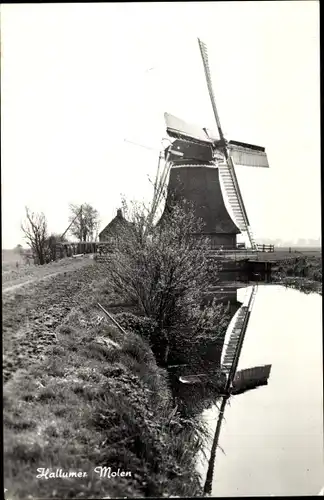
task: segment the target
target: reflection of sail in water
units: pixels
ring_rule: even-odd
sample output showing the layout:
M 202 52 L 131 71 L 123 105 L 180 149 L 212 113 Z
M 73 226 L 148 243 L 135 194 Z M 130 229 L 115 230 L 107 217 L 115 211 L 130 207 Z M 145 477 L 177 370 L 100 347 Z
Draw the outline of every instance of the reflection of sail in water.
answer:
M 213 376 L 213 372 L 221 367 L 221 356 L 224 346 L 226 335 L 226 329 L 222 332 L 218 332 L 217 337 L 207 343 L 203 343 L 196 349 L 195 356 L 191 356 L 190 363 L 177 374 L 181 377 L 180 383 L 195 383 L 195 376 L 203 372 L 203 377 L 197 378 L 196 382 L 199 382 L 207 378 L 209 381 Z M 237 298 L 238 285 L 230 286 L 219 287 L 210 290 L 204 294 L 202 302 L 203 307 L 209 305 L 213 302 L 217 305 L 222 305 L 228 307 L 227 320 L 230 324 L 242 304 Z M 199 362 L 194 358 L 199 357 Z
M 204 494 L 210 494 L 212 489 L 212 484 L 214 468 L 216 455 L 216 450 L 217 450 L 221 427 L 228 398 L 228 396 L 224 396 L 222 400 L 221 406 L 219 412 L 216 429 L 212 446 L 211 452 L 205 483 L 204 490 Z
M 190 351 L 187 352 L 183 347 L 180 350 L 176 348 L 171 350 L 169 355 L 170 365 L 168 366 L 174 399 L 179 408 L 186 414 L 188 413 L 198 415 L 204 410 L 213 406 L 217 397 L 221 393 L 226 381 L 226 376 L 221 374 L 221 355 L 223 350 L 226 333 L 226 327 L 223 329 L 219 329 L 215 337 L 212 336 L 208 342 L 204 342 L 193 344 L 190 339 Z M 237 291 L 239 287 L 236 283 L 229 286 L 224 284 L 210 289 L 203 295 L 202 306 L 210 305 L 212 302 L 228 307 L 227 318 L 227 324 L 232 321 L 242 304 L 237 297 Z
M 271 369 L 271 365 L 266 365 L 242 370 L 237 372 L 232 383 L 232 387 L 229 393 L 233 396 L 264 385 L 267 385 Z M 222 399 L 215 433 L 210 456 L 204 490 L 205 494 L 211 494 L 213 474 L 215 465 L 216 451 L 218 446 L 221 428 L 227 402 L 230 396 L 226 395 Z
M 221 428 L 227 402 L 230 396 L 238 395 L 244 392 L 267 384 L 270 375 L 271 365 L 260 366 L 237 371 L 238 364 L 248 323 L 257 290 L 257 286 L 249 290 L 249 295 L 246 299 L 237 315 L 231 335 L 228 343 L 225 347 L 225 351 L 222 357 L 222 371 L 227 377 L 220 409 L 210 457 L 204 489 L 204 494 L 210 494 L 211 492 L 216 453 L 218 445 Z
M 248 390 L 256 388 L 267 384 L 271 369 L 271 365 L 266 365 L 237 371 L 233 381 L 231 394 L 234 395 L 239 394 Z
M 229 306 L 228 315 L 228 321 L 231 322 L 242 304 L 237 298 L 237 293 L 238 287 L 234 285 L 234 286 L 219 287 L 204 294 L 204 303 L 211 303 L 212 301 L 216 304 L 222 304 L 226 307 Z M 224 333 L 215 340 L 214 345 L 209 345 L 207 346 L 204 354 L 205 366 L 208 366 L 208 362 L 212 363 L 213 366 L 217 365 L 220 366 L 221 362 L 221 354 L 223 350 L 226 336 L 226 330 Z

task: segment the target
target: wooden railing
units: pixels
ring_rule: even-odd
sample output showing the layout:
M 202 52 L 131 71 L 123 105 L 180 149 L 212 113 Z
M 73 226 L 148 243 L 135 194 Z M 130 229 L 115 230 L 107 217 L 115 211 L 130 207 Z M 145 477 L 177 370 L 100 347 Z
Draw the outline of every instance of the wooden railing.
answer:
M 257 250 L 260 252 L 274 252 L 274 245 L 272 244 L 267 244 L 269 245 L 263 244 L 257 244 Z
M 235 247 L 231 246 L 222 245 L 214 246 L 211 247 L 212 250 L 217 251 L 221 253 L 242 253 L 246 252 L 249 253 L 258 251 L 259 252 L 274 252 L 274 245 L 272 244 L 256 244 L 257 248 L 255 249 L 248 248 L 243 244 L 237 243 Z

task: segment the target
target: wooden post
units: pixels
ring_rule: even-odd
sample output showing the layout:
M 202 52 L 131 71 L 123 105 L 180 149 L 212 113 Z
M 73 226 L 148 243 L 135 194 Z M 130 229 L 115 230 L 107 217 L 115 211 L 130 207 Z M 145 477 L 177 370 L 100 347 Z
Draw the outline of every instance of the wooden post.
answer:
M 82 243 L 83 237 L 83 205 L 81 205 L 80 214 L 80 230 L 81 236 L 80 240 Z
M 127 336 L 127 332 L 126 332 L 112 315 L 104 308 L 103 307 L 100 303 L 97 303 L 97 304 L 99 307 L 106 315 L 114 324 L 125 336 Z

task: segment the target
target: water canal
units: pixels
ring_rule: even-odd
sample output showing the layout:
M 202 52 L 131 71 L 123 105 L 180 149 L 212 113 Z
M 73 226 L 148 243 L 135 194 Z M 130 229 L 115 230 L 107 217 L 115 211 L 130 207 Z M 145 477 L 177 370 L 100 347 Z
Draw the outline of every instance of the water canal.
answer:
M 272 365 L 268 385 L 231 397 L 225 408 L 215 459 L 211 484 L 211 496 L 317 495 L 324 485 L 323 432 L 323 378 L 322 333 L 322 297 L 316 294 L 307 295 L 295 290 L 273 285 L 260 285 L 258 290 L 246 334 L 239 362 L 238 370 L 268 363 Z M 211 433 L 210 446 L 206 453 L 208 460 L 216 427 L 219 411 L 215 405 L 203 412 L 202 417 L 207 423 Z M 199 464 L 203 479 L 206 478 L 208 463 L 206 459 Z M 237 289 L 237 299 L 243 302 L 246 288 Z

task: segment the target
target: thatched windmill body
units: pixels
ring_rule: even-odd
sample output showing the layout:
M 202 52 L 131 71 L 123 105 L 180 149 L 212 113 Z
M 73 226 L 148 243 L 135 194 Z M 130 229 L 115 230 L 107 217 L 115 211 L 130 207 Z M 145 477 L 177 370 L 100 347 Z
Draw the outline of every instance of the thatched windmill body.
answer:
M 203 220 L 205 224 L 203 232 L 210 237 L 212 247 L 235 247 L 237 234 L 242 233 L 248 247 L 257 249 L 235 171 L 234 165 L 258 167 L 269 167 L 265 148 L 236 141 L 227 141 L 224 137 L 217 110 L 212 85 L 206 45 L 198 39 L 207 85 L 218 132 L 218 138 L 204 128 L 189 124 L 169 113 L 165 113 L 166 130 L 171 143 L 164 151 L 164 169 L 158 169 L 153 206 L 153 213 L 159 204 L 169 175 L 166 204 L 167 208 L 179 199 L 184 198 L 191 202 L 195 208 L 197 216 Z M 224 195 L 227 202 L 227 207 L 224 201 Z

